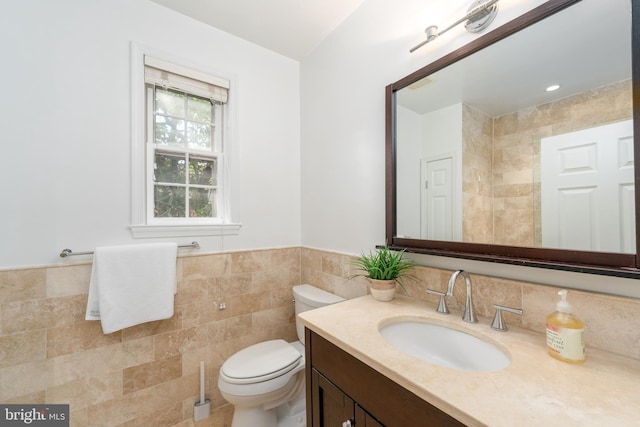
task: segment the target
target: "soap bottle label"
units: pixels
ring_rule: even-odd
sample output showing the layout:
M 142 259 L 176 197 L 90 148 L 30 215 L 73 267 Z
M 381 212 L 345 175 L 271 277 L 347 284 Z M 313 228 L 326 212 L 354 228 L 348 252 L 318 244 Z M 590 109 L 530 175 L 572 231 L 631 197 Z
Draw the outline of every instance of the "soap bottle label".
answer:
M 584 344 L 584 329 L 573 329 L 560 327 L 547 323 L 546 331 L 547 341 L 547 348 L 562 358 L 566 359 L 579 361 L 585 359 Z

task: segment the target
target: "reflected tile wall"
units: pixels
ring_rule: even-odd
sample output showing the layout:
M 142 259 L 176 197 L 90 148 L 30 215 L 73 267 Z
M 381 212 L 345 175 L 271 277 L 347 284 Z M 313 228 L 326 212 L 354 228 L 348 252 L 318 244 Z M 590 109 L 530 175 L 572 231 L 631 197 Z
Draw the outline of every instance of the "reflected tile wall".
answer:
M 462 142 L 463 146 L 462 165 L 462 178 L 463 182 L 462 189 L 463 200 L 462 237 L 464 242 L 487 243 L 493 243 L 493 214 L 492 201 L 493 195 L 492 172 L 492 155 L 493 123 L 492 118 L 469 106 L 463 105 L 463 129 Z
M 540 246 L 542 239 L 540 201 L 540 142 L 542 138 L 566 133 L 627 119 L 632 116 L 631 81 L 625 81 L 550 103 L 526 109 L 494 119 L 493 175 L 495 244 L 526 246 Z

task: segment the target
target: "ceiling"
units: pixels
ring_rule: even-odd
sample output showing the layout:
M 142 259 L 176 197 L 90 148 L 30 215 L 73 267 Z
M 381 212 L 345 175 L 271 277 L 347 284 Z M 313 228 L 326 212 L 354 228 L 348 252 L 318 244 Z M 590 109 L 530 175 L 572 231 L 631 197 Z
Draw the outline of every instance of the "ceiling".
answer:
M 154 2 L 258 45 L 296 60 L 301 60 L 318 45 L 365 0 L 151 0 Z

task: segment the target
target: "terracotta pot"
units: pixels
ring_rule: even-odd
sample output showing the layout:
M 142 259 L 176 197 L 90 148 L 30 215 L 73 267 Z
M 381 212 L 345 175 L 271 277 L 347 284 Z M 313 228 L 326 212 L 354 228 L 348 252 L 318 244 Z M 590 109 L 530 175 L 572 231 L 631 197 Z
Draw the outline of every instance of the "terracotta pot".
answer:
M 371 294 L 373 298 L 379 301 L 389 301 L 393 300 L 397 284 L 395 280 L 378 280 L 367 278 L 369 282 L 369 287 Z

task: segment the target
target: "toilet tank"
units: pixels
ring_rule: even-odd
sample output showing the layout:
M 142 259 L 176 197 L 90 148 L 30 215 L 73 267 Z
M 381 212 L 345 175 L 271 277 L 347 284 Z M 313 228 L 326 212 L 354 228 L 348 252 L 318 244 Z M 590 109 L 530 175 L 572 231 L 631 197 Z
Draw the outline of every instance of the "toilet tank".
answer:
M 295 313 L 297 334 L 300 342 L 305 343 L 304 338 L 304 326 L 298 319 L 298 315 L 303 312 L 313 309 L 344 301 L 344 298 L 338 296 L 308 284 L 293 286 L 293 292 L 295 304 Z

